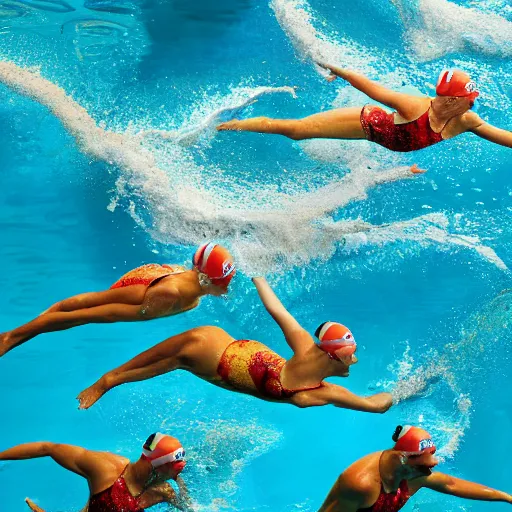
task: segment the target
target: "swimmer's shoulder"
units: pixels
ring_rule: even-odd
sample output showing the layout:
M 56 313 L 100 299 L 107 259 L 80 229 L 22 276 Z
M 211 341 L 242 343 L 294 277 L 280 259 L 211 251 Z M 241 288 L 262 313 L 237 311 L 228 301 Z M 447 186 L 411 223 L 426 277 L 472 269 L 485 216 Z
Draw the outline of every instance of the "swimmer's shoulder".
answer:
M 476 129 L 486 123 L 480 118 L 475 112 L 469 111 L 460 116 L 458 124 L 460 125 L 463 130 L 461 131 L 471 131 Z
M 379 463 L 381 452 L 377 452 L 368 455 L 358 460 L 351 465 L 342 473 L 338 479 L 338 484 L 341 491 L 349 491 L 354 494 L 367 496 L 366 495 L 375 489 L 377 483 L 380 490 L 380 481 L 377 477 L 379 474 Z

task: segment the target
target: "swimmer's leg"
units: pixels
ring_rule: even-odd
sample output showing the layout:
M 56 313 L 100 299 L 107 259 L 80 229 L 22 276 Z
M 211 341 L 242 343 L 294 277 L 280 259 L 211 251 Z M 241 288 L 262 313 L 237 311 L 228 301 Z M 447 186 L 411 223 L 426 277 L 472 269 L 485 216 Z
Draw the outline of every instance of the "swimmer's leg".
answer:
M 34 503 L 28 498 L 26 498 L 25 501 L 30 509 L 34 512 L 45 512 L 45 511 Z
M 264 117 L 253 118 L 244 120 L 234 120 L 221 124 L 216 128 L 220 131 L 246 131 L 264 133 L 280 134 L 294 140 L 300 140 L 314 138 L 353 139 L 367 139 L 360 121 L 361 107 L 352 107 L 332 110 L 317 114 L 299 120 L 281 120 Z
M 77 397 L 80 409 L 88 409 L 108 391 L 113 388 L 125 383 L 146 380 L 170 372 L 180 367 L 183 362 L 183 355 L 186 347 L 190 344 L 204 339 L 200 332 L 203 328 L 196 328 L 172 337 L 138 355 L 125 364 L 105 374 L 94 384 L 80 393 Z
M 141 305 L 121 304 L 108 304 L 104 305 L 71 311 L 63 311 L 49 312 L 41 315 L 30 322 L 9 332 L 0 335 L 0 356 L 38 335 L 43 333 L 59 331 L 82 325 L 93 323 L 108 323 L 134 321 L 145 320 L 146 318 L 141 314 Z
M 121 304 L 142 305 L 148 286 L 139 284 L 97 292 L 90 292 L 77 295 L 58 302 L 46 310 L 42 314 L 53 312 L 62 311 L 67 312 L 109 304 L 119 303 Z

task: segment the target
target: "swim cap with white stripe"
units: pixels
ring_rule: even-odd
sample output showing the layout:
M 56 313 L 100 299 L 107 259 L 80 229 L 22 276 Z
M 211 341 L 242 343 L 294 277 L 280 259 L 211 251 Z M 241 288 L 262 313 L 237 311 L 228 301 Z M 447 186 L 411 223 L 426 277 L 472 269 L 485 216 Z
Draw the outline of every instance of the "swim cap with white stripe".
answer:
M 143 447 L 142 457 L 150 461 L 153 467 L 158 467 L 171 462 L 183 461 L 185 456 L 185 451 L 179 440 L 171 436 L 160 433 L 154 433 L 146 441 Z
M 236 272 L 233 258 L 227 249 L 213 242 L 209 242 L 199 247 L 193 258 L 193 265 L 201 272 L 207 275 L 214 285 L 227 287 Z
M 356 350 L 357 346 L 354 338 L 350 330 L 345 326 L 336 322 L 325 322 L 318 327 L 315 333 L 315 335 L 319 340 L 318 346 L 328 354 L 333 359 L 340 360 L 340 357 L 348 356 L 352 356 Z

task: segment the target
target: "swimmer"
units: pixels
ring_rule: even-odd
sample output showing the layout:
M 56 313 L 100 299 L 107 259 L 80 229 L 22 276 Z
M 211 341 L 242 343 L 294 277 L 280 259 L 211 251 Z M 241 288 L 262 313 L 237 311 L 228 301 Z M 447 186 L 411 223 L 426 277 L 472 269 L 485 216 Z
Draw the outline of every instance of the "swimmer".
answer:
M 482 485 L 457 478 L 438 472 L 431 471 L 439 463 L 435 455 L 436 447 L 430 435 L 423 429 L 413 426 L 398 426 L 392 438 L 395 443 L 393 448 L 368 455 L 352 464 L 340 475 L 318 512 L 396 512 L 403 508 L 409 499 L 423 487 L 442 493 L 473 500 L 512 503 L 512 495 Z
M 35 442 L 16 446 L 0 453 L 0 461 L 30 459 L 44 457 L 50 457 L 61 466 L 87 479 L 90 493 L 88 503 L 82 512 L 141 512 L 160 503 L 169 503 L 181 510 L 191 510 L 191 502 L 186 485 L 180 475 L 186 464 L 184 448 L 176 438 L 160 433 L 151 435 L 144 444 L 141 457 L 135 462 L 130 462 L 127 458 L 113 453 L 92 451 L 77 446 L 47 442 Z M 45 512 L 27 498 L 26 503 L 32 511 Z M 180 493 L 176 493 L 167 481 L 172 479 L 176 481 Z
M 358 396 L 344 388 L 324 381 L 328 376 L 348 377 L 350 367 L 357 362 L 355 352 L 357 347 L 351 332 L 341 324 L 330 322 L 323 323 L 316 332 L 318 345 L 283 306 L 264 278 L 258 277 L 253 280 L 264 306 L 279 326 L 294 354 L 288 361 L 260 342 L 251 340 L 237 340 L 221 328 L 213 326 L 198 327 L 170 338 L 137 356 L 127 363 L 109 372 L 78 396 L 81 410 L 89 408 L 109 390 L 122 384 L 145 380 L 179 369 L 187 370 L 195 375 L 216 385 L 238 392 L 252 395 L 264 400 L 292 404 L 300 408 L 329 405 L 361 411 L 380 413 L 387 411 L 392 405 L 391 393 L 380 393 L 367 397 Z
M 106 291 L 85 293 L 66 299 L 55 304 L 32 321 L 0 336 L 0 356 L 36 336 L 42 333 L 57 331 L 92 323 L 108 323 L 150 320 L 178 314 L 193 309 L 198 306 L 202 296 L 207 295 L 219 296 L 226 293 L 230 282 L 236 271 L 232 257 L 226 249 L 214 243 L 207 243 L 198 248 L 193 258 L 193 269 L 187 269 L 178 265 L 168 265 L 148 264 L 132 270 L 123 276 Z
M 366 139 L 393 151 L 406 152 L 419 150 L 466 132 L 471 132 L 487 140 L 506 147 L 512 147 L 512 132 L 495 127 L 485 122 L 474 112 L 470 111 L 479 93 L 475 84 L 467 74 L 459 70 L 444 70 L 439 76 L 435 97 L 419 97 L 390 90 L 356 72 L 325 64 L 318 64 L 330 72 L 327 80 L 331 81 L 340 77 L 371 98 L 393 109 L 394 113 L 388 113 L 378 106 L 368 105 L 362 107 L 340 108 L 317 114 L 298 120 L 280 120 L 263 117 L 229 121 L 221 124 L 216 128 L 220 131 L 228 130 L 280 134 L 295 140 L 317 138 L 346 139 Z

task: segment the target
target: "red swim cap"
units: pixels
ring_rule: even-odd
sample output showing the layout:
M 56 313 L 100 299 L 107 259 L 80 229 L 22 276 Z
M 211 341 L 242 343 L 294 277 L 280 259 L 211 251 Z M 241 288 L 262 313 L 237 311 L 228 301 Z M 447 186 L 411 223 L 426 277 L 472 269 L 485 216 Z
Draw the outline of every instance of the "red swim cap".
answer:
M 409 452 L 419 452 L 428 451 L 431 453 L 435 453 L 436 447 L 429 433 L 418 427 L 407 425 L 403 427 L 398 426 L 393 436 L 395 443 L 394 450 Z
M 331 359 L 340 360 L 340 356 L 352 356 L 355 352 L 357 347 L 353 336 L 350 330 L 342 324 L 334 322 L 325 322 L 318 327 L 315 333 L 320 342 L 318 346 L 328 354 Z
M 236 272 L 232 256 L 227 249 L 219 245 L 210 242 L 199 247 L 193 258 L 193 265 L 201 272 L 207 275 L 213 284 L 220 286 L 227 287 Z
M 153 467 L 158 467 L 171 462 L 184 461 L 185 451 L 179 440 L 171 436 L 159 433 L 154 433 L 146 441 L 143 447 L 143 452 L 142 457 L 150 461 Z
M 451 70 L 446 70 L 442 71 L 439 77 L 436 89 L 436 94 L 439 96 L 466 97 L 473 100 L 480 95 L 475 82 L 471 80 L 470 76 L 461 70 L 453 69 Z

